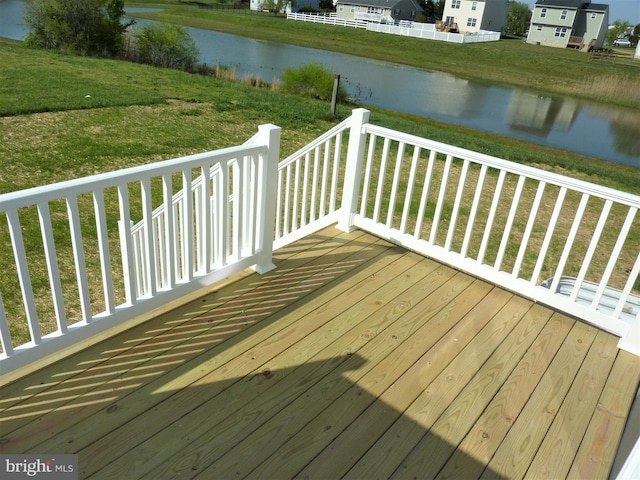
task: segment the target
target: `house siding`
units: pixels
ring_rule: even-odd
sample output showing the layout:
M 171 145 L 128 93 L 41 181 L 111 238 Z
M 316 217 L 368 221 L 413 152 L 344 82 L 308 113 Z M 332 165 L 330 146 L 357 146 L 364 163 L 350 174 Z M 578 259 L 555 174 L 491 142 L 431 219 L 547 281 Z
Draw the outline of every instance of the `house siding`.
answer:
M 481 30 L 497 31 L 503 33 L 506 25 L 506 20 L 508 9 L 508 2 L 505 0 L 460 0 L 447 0 L 442 18 L 453 18 L 453 22 L 458 23 L 458 28 L 461 33 L 477 33 Z
M 607 30 L 608 20 L 608 5 L 599 5 L 597 10 L 589 9 L 586 2 L 581 3 L 569 2 L 574 5 L 563 5 L 561 0 L 553 4 L 546 2 L 540 2 L 535 5 L 527 38 L 527 42 L 547 46 L 566 48 L 571 36 L 582 38 L 582 44 L 589 44 L 592 40 L 596 40 L 595 48 L 601 48 L 604 42 Z
M 380 15 L 387 19 L 393 19 L 394 21 L 405 20 L 414 20 L 417 14 L 421 12 L 421 9 L 417 3 L 412 0 L 399 0 L 395 2 L 378 2 L 374 1 L 368 2 L 339 2 L 336 9 L 336 17 L 354 20 L 360 14 L 371 14 Z

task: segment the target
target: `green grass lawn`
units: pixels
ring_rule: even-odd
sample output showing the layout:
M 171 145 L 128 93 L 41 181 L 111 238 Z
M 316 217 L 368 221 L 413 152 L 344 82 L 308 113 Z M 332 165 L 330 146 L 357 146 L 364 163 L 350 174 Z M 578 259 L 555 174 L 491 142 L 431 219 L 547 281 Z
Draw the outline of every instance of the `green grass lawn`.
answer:
M 282 127 L 282 157 L 288 156 L 350 114 L 352 106 L 339 105 L 337 118 L 331 118 L 329 103 L 287 95 L 275 90 L 253 87 L 246 84 L 119 61 L 94 59 L 26 48 L 19 43 L 0 39 L 0 151 L 0 193 L 8 192 L 199 152 L 240 144 L 253 135 L 261 123 L 272 123 Z M 419 117 L 372 109 L 372 123 L 518 162 L 536 166 L 640 195 L 640 177 L 636 168 L 611 163 L 568 152 Z M 18 283 L 6 284 L 6 275 L 0 278 L 4 303 L 8 314 L 22 309 Z M 28 220 L 23 233 L 30 249 L 42 253 L 36 211 L 24 212 Z M 6 219 L 0 214 L 0 265 L 14 265 Z M 45 260 L 36 263 L 33 271 L 35 288 L 48 289 Z M 70 251 L 70 241 L 64 230 L 55 241 L 61 258 Z M 60 266 L 65 285 L 74 285 L 73 261 Z M 70 318 L 78 312 L 77 294 L 69 287 Z M 11 325 L 18 342 L 27 340 L 26 326 Z M 50 295 L 41 295 L 43 304 L 38 306 L 46 313 L 51 310 Z M 87 248 L 89 269 L 96 261 L 97 248 Z M 81 208 L 91 208 L 91 198 L 81 199 Z M 52 316 L 44 314 L 50 323 L 44 333 L 53 329 Z M 55 204 L 51 210 L 64 212 L 64 204 Z M 95 228 L 89 220 L 82 230 Z
M 277 42 L 345 53 L 404 64 L 427 70 L 447 72 L 460 77 L 487 83 L 521 87 L 549 93 L 566 95 L 631 107 L 640 108 L 640 61 L 617 64 L 606 62 L 590 62 L 588 54 L 576 50 L 536 46 L 524 43 L 521 39 L 514 39 L 463 45 L 370 32 L 365 30 L 293 21 L 287 21 L 285 17 L 245 11 L 215 10 L 180 3 L 176 0 L 136 0 L 126 3 L 132 6 L 163 7 L 165 11 L 134 14 L 143 18 L 154 19 Z M 211 0 L 201 0 L 200 3 L 218 3 Z

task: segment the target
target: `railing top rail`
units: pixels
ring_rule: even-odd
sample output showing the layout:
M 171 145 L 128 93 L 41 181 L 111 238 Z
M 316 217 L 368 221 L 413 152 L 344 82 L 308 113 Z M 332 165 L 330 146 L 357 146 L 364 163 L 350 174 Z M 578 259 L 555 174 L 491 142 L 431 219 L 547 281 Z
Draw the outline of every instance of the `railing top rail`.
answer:
M 636 208 L 640 208 L 640 196 L 599 185 L 531 167 L 495 157 L 442 143 L 407 134 L 371 124 L 365 124 L 363 128 L 364 132 L 418 146 L 424 149 L 434 150 L 458 158 L 466 159 L 511 173 L 524 176 L 558 186 L 586 193 L 593 196 L 609 200 Z
M 279 167 L 283 168 L 289 165 L 302 155 L 313 150 L 319 146 L 324 144 L 327 140 L 331 138 L 341 131 L 347 130 L 350 126 L 351 122 L 351 117 L 349 117 L 320 136 L 310 143 L 306 145 L 285 159 L 280 162 Z
M 36 203 L 49 201 L 111 187 L 124 183 L 149 179 L 152 177 L 200 166 L 204 161 L 217 162 L 227 161 L 236 158 L 241 155 L 259 154 L 265 152 L 266 146 L 252 144 L 247 144 L 183 157 L 125 169 L 66 181 L 53 184 L 0 194 L 0 211 L 6 211 L 32 205 Z

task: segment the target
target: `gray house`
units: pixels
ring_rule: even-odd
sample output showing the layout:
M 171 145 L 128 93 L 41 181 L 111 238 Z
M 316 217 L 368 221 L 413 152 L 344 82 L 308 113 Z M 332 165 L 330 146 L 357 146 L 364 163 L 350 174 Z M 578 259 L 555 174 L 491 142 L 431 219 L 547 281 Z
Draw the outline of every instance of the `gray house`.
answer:
M 337 17 L 353 20 L 359 20 L 378 23 L 394 23 L 401 20 L 414 20 L 417 15 L 422 12 L 422 9 L 416 0 L 339 0 L 336 9 Z
M 608 27 L 608 16 L 609 6 L 605 4 L 597 4 L 582 0 L 537 0 L 535 5 L 527 38 L 528 43 L 564 48 L 569 47 L 579 48 L 583 50 L 602 48 L 604 43 Z

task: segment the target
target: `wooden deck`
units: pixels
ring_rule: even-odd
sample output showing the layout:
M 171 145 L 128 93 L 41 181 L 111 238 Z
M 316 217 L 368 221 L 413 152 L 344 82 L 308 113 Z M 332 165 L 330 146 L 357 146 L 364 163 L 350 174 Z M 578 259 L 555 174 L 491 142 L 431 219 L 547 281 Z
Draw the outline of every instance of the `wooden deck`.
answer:
M 493 478 L 607 478 L 640 376 L 640 358 L 616 349 L 617 338 L 464 274 L 358 231 L 346 235 L 332 228 L 276 252 L 277 269 L 265 275 L 244 274 L 233 283 L 214 288 L 204 296 L 1 388 L 0 453 L 78 453 L 81 478 L 127 479 L 148 478 L 254 479 Z

